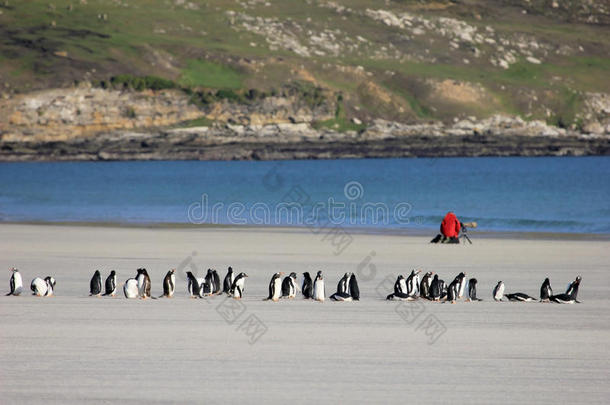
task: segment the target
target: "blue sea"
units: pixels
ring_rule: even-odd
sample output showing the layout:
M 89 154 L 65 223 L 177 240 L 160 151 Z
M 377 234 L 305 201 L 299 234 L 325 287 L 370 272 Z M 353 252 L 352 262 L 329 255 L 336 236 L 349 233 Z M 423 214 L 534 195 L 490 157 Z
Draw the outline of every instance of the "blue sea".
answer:
M 211 161 L 8 163 L 0 163 L 0 221 L 159 223 L 234 224 L 393 229 L 436 229 L 446 212 L 454 211 L 462 221 L 477 221 L 479 230 L 590 233 L 610 234 L 610 157 L 516 158 L 439 158 L 272 161 Z

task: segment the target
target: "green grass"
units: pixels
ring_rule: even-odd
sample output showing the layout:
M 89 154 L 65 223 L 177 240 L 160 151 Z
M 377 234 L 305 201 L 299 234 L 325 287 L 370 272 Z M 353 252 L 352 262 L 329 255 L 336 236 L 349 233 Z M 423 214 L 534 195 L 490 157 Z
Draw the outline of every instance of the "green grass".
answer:
M 182 85 L 192 87 L 202 87 L 220 89 L 241 89 L 245 76 L 231 67 L 216 63 L 202 60 L 188 60 L 187 67 L 183 69 L 179 82 Z
M 203 127 L 208 127 L 213 125 L 215 121 L 210 119 L 206 117 L 202 117 L 200 118 L 184 122 L 179 124 L 177 127 L 182 128 Z

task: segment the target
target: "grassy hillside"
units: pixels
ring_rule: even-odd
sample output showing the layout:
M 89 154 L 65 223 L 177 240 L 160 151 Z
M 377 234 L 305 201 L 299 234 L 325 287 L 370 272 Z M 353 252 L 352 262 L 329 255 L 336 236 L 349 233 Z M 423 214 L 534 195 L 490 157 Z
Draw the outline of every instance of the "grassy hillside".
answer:
M 6 95 L 46 88 L 71 86 L 74 82 L 107 80 L 119 74 L 160 76 L 190 89 L 229 89 L 238 93 L 254 89 L 267 93 L 294 81 L 307 81 L 329 90 L 330 97 L 341 97 L 337 121 L 346 128 L 353 116 L 365 122 L 377 117 L 401 121 L 448 119 L 461 116 L 485 117 L 500 112 L 520 115 L 527 119 L 540 118 L 562 126 L 579 125 L 588 92 L 610 93 L 610 33 L 608 8 L 603 2 L 523 0 L 408 1 L 340 0 L 335 1 L 289 0 L 190 1 L 186 0 L 0 0 L 0 85 Z

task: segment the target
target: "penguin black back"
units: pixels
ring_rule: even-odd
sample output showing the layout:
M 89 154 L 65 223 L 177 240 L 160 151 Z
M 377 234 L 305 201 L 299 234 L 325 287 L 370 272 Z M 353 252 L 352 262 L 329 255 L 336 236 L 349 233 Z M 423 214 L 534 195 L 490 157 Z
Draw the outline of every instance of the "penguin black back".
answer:
M 232 267 L 228 267 L 228 270 L 223 282 L 223 293 L 225 293 L 229 294 L 231 291 L 231 289 L 234 277 L 233 276 L 233 271 Z
M 350 294 L 353 300 L 354 300 L 358 301 L 360 297 L 360 293 L 358 284 L 356 279 L 356 275 L 352 273 L 350 278 L 349 285 Z
M 305 299 L 312 299 L 313 297 L 313 282 L 309 272 L 304 272 L 303 274 L 304 280 L 303 278 L 302 293 Z

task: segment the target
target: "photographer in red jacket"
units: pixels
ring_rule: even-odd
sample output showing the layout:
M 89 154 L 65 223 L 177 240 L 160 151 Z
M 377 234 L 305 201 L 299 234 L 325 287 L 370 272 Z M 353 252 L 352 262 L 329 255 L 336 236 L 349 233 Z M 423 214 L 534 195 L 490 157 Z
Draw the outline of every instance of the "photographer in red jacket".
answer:
M 452 212 L 448 212 L 443 219 L 440 226 L 440 233 L 430 243 L 459 243 L 459 236 L 462 225 L 455 214 Z

